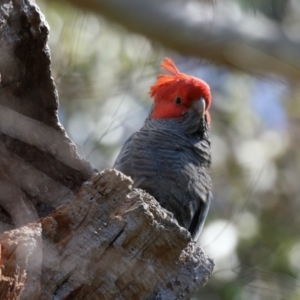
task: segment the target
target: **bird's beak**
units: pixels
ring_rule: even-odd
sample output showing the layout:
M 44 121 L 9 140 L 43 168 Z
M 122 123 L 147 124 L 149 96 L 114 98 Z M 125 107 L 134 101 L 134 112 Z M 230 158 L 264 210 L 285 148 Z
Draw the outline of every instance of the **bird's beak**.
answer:
M 191 104 L 191 108 L 197 112 L 197 114 L 199 114 L 200 118 L 201 116 L 202 118 L 205 113 L 206 103 L 204 99 L 203 98 L 199 98 L 201 99 L 194 101 L 192 105 Z

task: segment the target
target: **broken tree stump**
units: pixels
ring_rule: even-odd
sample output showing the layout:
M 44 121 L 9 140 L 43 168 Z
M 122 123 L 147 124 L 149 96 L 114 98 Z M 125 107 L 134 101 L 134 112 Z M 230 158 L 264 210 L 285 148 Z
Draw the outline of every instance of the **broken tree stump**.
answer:
M 93 176 L 91 180 L 86 182 L 74 200 L 69 203 L 59 207 L 52 213 L 38 222 L 4 233 L 1 237 L 3 269 L 1 274 L 5 280 L 0 291 L 0 295 L 13 299 L 9 282 L 15 286 L 14 294 L 26 295 L 26 299 L 63 299 L 189 299 L 190 295 L 205 284 L 212 271 L 214 264 L 192 240 L 190 234 L 176 223 L 172 215 L 160 207 L 157 201 L 142 190 L 132 189 L 132 180 L 116 170 L 106 170 Z M 30 280 L 25 279 L 27 271 Z M 33 271 L 33 266 L 38 269 Z

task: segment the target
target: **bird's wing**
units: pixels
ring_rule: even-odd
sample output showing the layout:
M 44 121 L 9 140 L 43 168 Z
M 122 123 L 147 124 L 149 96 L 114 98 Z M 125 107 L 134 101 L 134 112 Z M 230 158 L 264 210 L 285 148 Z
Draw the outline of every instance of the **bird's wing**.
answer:
M 169 192 L 172 198 L 172 204 L 176 205 L 174 214 L 180 224 L 189 230 L 196 241 L 199 236 L 208 212 L 210 200 L 211 181 L 209 175 L 207 166 L 202 165 L 201 158 L 204 155 L 198 153 L 199 149 L 191 145 L 183 147 L 182 151 L 177 151 L 172 157 L 175 161 L 170 163 L 173 168 L 173 182 L 172 187 Z M 205 151 L 205 146 L 201 147 L 201 151 Z
M 128 139 L 124 144 L 114 164 L 113 168 L 118 170 L 125 174 L 125 175 L 133 177 L 132 176 L 134 170 L 132 167 L 132 161 L 131 157 L 133 152 L 133 145 L 132 140 L 134 136 L 134 133 L 133 135 L 128 138 Z
M 196 241 L 199 236 L 208 212 L 211 196 L 210 192 L 211 184 L 207 166 L 203 166 L 201 160 L 208 150 L 206 143 L 193 145 L 188 139 L 174 133 L 166 134 L 166 132 L 142 130 L 132 135 L 125 143 L 115 163 L 114 167 L 132 178 L 134 182 L 134 187 L 143 189 L 156 198 L 164 208 L 173 213 L 179 224 L 189 230 Z
M 172 212 L 179 223 L 191 232 L 193 237 L 199 234 L 203 225 L 208 208 L 207 201 L 210 188 L 210 179 L 208 173 L 207 168 L 201 165 L 201 152 L 185 139 L 175 133 L 166 134 L 166 132 L 141 130 L 133 135 L 125 144 L 115 164 L 115 168 L 132 177 L 134 181 L 134 186 L 145 190 L 157 199 L 163 207 Z
M 207 194 L 207 196 L 206 201 L 202 201 L 201 204 L 195 214 L 192 221 L 190 226 L 188 230 L 189 230 L 194 240 L 197 241 L 200 235 L 204 225 L 209 209 L 211 200 L 212 200 L 212 193 L 209 191 Z

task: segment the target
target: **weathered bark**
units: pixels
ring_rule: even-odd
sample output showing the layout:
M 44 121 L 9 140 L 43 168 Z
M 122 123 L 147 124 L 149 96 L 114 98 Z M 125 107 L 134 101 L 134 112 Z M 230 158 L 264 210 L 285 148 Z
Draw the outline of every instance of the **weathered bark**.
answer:
M 16 294 L 22 294 L 21 299 L 52 299 L 53 295 L 59 299 L 189 299 L 191 294 L 205 284 L 213 269 L 213 262 L 191 240 L 189 233 L 178 225 L 171 215 L 161 208 L 156 200 L 143 191 L 131 188 L 132 180 L 115 170 L 107 170 L 96 175 L 89 181 L 85 183 L 77 196 L 72 202 L 60 207 L 41 221 L 3 234 L 0 238 L 2 242 L 3 276 L 4 280 L 0 292 L 0 299 L 16 299 Z M 9 283 L 13 283 L 16 288 L 12 290 Z
M 213 269 L 213 263 L 191 239 L 189 233 L 178 225 L 171 215 L 159 206 L 157 201 L 141 190 L 132 190 L 130 179 L 113 170 L 106 170 L 97 175 L 90 165 L 79 157 L 75 146 L 67 136 L 57 118 L 58 98 L 51 75 L 49 51 L 46 45 L 48 34 L 47 24 L 32 0 L 0 0 L 0 220 L 1 242 L 0 263 L 0 299 L 189 299 L 192 293 L 205 284 Z

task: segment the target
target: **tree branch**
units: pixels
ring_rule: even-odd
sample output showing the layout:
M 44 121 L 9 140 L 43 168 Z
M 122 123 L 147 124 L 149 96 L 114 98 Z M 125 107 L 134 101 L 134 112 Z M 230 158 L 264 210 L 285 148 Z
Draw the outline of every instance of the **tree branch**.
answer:
M 240 12 L 238 16 L 231 10 L 225 10 L 211 4 L 205 4 L 198 2 L 171 0 L 162 1 L 158 0 L 88 0 L 84 1 L 76 0 L 65 0 L 81 8 L 95 12 L 109 18 L 133 31 L 143 35 L 183 54 L 191 55 L 210 60 L 214 63 L 261 74 L 276 73 L 297 80 L 300 76 L 300 43 L 288 38 L 276 24 L 262 17 L 246 15 Z

